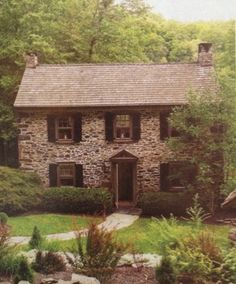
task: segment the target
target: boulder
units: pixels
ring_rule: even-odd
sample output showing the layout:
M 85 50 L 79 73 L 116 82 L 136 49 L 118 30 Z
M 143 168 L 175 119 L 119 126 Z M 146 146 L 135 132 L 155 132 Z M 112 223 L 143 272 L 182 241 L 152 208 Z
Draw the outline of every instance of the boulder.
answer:
M 79 274 L 72 274 L 71 283 L 73 284 L 74 282 L 74 284 L 79 282 L 81 284 L 100 284 L 100 283 L 97 279 L 93 277 L 89 277 Z M 63 284 L 65 283 L 60 283 Z
M 19 284 L 30 284 L 30 282 L 22 280 L 17 283 Z

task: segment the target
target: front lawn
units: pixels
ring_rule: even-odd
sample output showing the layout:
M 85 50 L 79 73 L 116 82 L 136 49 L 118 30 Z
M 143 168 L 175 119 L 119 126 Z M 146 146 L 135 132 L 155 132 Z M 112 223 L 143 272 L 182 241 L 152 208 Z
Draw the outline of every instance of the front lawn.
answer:
M 166 244 L 165 233 L 159 234 L 156 228 L 152 226 L 152 218 L 140 218 L 132 225 L 126 228 L 116 231 L 115 235 L 119 241 L 129 244 L 129 251 L 137 253 L 154 253 L 161 254 L 160 244 Z M 47 214 L 43 215 L 38 215 L 39 220 L 44 220 L 44 223 L 38 221 L 37 224 L 43 234 L 69 231 L 73 229 L 72 220 L 72 216 L 68 215 L 60 215 Z M 219 225 L 211 225 L 207 224 L 202 227 L 212 232 L 217 242 L 221 248 L 228 246 L 228 233 L 231 226 Z M 52 241 L 44 243 L 44 249 L 56 251 L 60 250 L 65 251 L 74 251 L 75 247 L 75 240 L 68 241 Z M 180 234 L 180 239 L 184 236 L 189 235 L 193 232 L 194 226 L 184 221 L 180 221 L 174 232 Z M 17 219 L 21 220 L 22 226 L 26 220 L 32 218 L 30 228 L 28 228 L 28 233 L 30 234 L 35 223 L 34 222 L 37 215 L 32 216 L 10 218 L 10 224 L 13 221 L 17 222 Z M 81 228 L 86 226 L 93 217 L 89 217 L 77 216 L 77 221 L 80 225 Z M 20 228 L 19 223 L 15 223 L 14 235 L 17 230 L 22 235 L 26 235 L 24 227 Z M 102 222 L 101 218 L 96 218 L 96 222 Z M 161 221 L 160 225 L 162 225 L 164 221 Z M 26 227 L 30 227 L 28 223 Z
M 52 214 L 39 214 L 35 215 L 30 215 L 13 217 L 9 217 L 8 223 L 11 227 L 11 236 L 31 236 L 34 226 L 37 225 L 42 235 L 45 235 L 73 231 L 76 225 L 81 229 L 86 228 L 91 221 L 98 223 L 102 222 L 102 218 L 92 216 L 74 215 Z
M 165 243 L 164 232 L 162 236 L 157 234 L 157 229 L 151 226 L 152 218 L 139 218 L 134 224 L 129 227 L 117 231 L 117 236 L 120 241 L 131 244 L 131 250 L 141 253 L 160 253 L 160 249 L 156 243 Z M 211 225 L 207 224 L 202 227 L 212 232 L 216 240 L 220 247 L 224 247 L 228 245 L 228 233 L 231 227 L 224 225 Z M 190 234 L 195 227 L 184 221 L 179 222 L 180 230 L 186 235 Z

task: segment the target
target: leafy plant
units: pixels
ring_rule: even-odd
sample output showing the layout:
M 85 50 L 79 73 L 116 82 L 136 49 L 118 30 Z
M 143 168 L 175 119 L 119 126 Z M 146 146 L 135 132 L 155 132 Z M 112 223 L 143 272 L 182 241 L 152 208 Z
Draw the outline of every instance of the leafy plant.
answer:
M 164 256 L 161 261 L 160 266 L 157 267 L 155 272 L 156 276 L 156 280 L 157 279 L 159 284 L 171 284 L 175 283 L 176 277 L 176 275 L 172 264 L 170 258 L 169 258 L 166 256 Z
M 38 272 L 49 274 L 49 273 L 53 273 L 59 271 L 64 271 L 66 270 L 66 266 L 63 257 L 53 252 L 45 252 L 38 251 L 36 255 L 36 257 L 35 261 L 32 265 L 33 269 Z
M 152 231 L 156 231 L 156 236 L 158 236 L 155 241 L 156 242 L 151 243 L 158 248 L 162 253 L 162 254 L 166 254 L 166 249 L 169 247 L 174 249 L 175 248 L 179 246 L 183 238 L 184 238 L 194 233 L 192 229 L 189 227 L 181 225 L 179 221 L 172 215 L 169 219 L 163 217 L 159 219 L 155 218 L 152 218 L 152 222 L 150 224 Z
M 6 225 L 8 221 L 8 215 L 6 213 L 2 212 L 0 212 L 0 225 Z
M 18 258 L 18 267 L 16 273 L 16 275 L 14 277 L 14 282 L 15 284 L 19 283 L 19 281 L 23 280 L 32 283 L 33 281 L 33 272 L 26 258 L 22 256 L 23 257 Z
M 186 212 L 188 216 L 188 220 L 189 220 L 194 223 L 195 226 L 199 228 L 202 225 L 203 221 L 210 217 L 210 215 L 209 213 L 205 213 L 204 209 L 201 206 L 199 200 L 199 195 L 197 194 L 195 194 L 193 198 L 193 204 L 191 207 L 187 208 Z
M 121 244 L 114 240 L 114 235 L 112 231 L 107 231 L 103 229 L 98 228 L 96 224 L 91 224 L 88 230 L 88 234 L 85 240 L 83 239 L 82 235 L 78 232 L 76 236 L 77 252 L 80 258 L 79 262 L 75 263 L 76 268 L 78 272 L 83 273 L 89 276 L 93 276 L 100 280 L 102 283 L 108 279 L 109 279 L 117 264 L 121 256 L 126 250 L 127 246 Z
M 43 239 L 37 226 L 35 226 L 33 230 L 33 232 L 31 238 L 29 242 L 29 245 L 31 249 L 40 249 L 42 245 Z

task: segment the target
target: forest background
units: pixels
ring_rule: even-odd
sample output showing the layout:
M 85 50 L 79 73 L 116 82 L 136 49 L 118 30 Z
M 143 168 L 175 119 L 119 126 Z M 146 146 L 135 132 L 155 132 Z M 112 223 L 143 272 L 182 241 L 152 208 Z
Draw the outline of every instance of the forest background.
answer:
M 165 19 L 154 11 L 141 0 L 127 0 L 120 2 L 108 0 L 0 0 L 0 139 L 6 141 L 12 139 L 16 133 L 14 119 L 13 104 L 25 67 L 25 55 L 32 52 L 37 53 L 40 63 L 147 63 L 192 62 L 197 60 L 197 45 L 201 42 L 212 42 L 214 49 L 214 60 L 217 76 L 221 81 L 235 83 L 235 30 L 234 21 L 219 21 L 184 23 Z

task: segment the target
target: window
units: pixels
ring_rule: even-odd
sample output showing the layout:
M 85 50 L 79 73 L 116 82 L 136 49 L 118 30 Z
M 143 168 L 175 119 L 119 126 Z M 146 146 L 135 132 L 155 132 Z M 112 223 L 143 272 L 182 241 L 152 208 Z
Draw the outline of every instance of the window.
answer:
M 75 113 L 73 114 L 52 115 L 48 115 L 47 117 L 48 137 L 48 141 L 50 142 L 71 143 L 76 142 L 80 142 L 82 138 L 82 118 L 80 113 Z
M 174 162 L 164 163 L 160 165 L 160 182 L 161 190 L 164 191 L 177 191 L 182 190 L 187 187 L 186 186 L 194 183 L 196 174 L 196 166 L 186 161 L 181 161 L 177 162 Z
M 59 164 L 58 169 L 58 186 L 75 186 L 75 165 L 73 164 Z
M 60 163 L 49 164 L 49 183 L 50 187 L 64 186 L 68 186 L 83 187 L 83 166 L 80 164 L 76 164 L 72 162 L 64 162 Z
M 73 132 L 73 120 L 71 116 L 66 116 L 64 117 L 60 117 L 56 119 L 56 140 L 60 141 L 61 140 L 65 141 L 68 140 L 73 140 L 74 137 Z
M 131 139 L 132 137 L 132 124 L 130 115 L 124 114 L 119 114 L 115 116 L 114 124 L 114 138 L 117 139 Z
M 116 113 L 109 112 L 105 113 L 105 136 L 106 140 L 110 142 L 115 141 L 120 142 L 124 142 L 124 143 L 128 141 L 130 142 L 134 141 L 135 142 L 139 140 L 141 135 L 140 118 L 140 113 Z
M 161 112 L 160 115 L 160 139 L 163 140 L 169 137 L 177 137 L 179 136 L 179 132 L 177 130 L 170 126 L 170 124 L 168 120 L 169 116 L 170 116 L 170 112 Z

